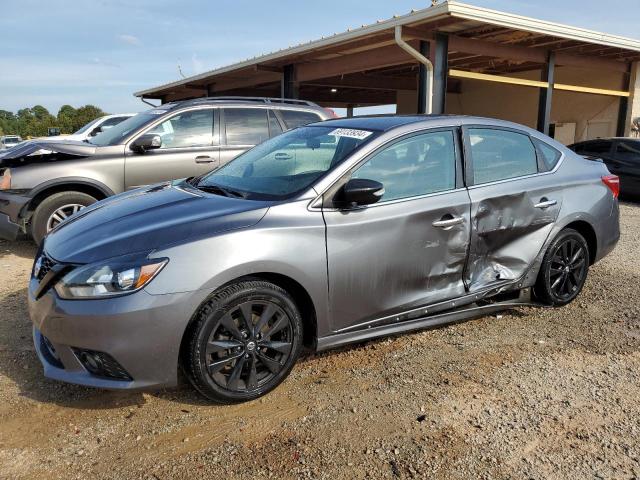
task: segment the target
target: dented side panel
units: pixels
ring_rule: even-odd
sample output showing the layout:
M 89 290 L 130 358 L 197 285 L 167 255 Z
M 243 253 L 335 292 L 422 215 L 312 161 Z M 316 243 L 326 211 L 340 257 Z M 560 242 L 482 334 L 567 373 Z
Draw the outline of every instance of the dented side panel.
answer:
M 324 216 L 327 228 L 327 244 L 331 329 L 335 331 L 361 324 L 384 315 L 461 296 L 465 293 L 463 278 L 470 234 L 469 197 L 465 188 L 447 193 L 404 201 L 373 205 L 366 208 L 344 211 L 324 210 Z M 446 229 L 434 227 L 433 223 L 449 215 L 464 218 L 463 223 Z
M 548 238 L 558 217 L 563 202 L 562 185 L 556 185 L 557 177 L 552 174 L 548 174 L 484 185 L 470 187 L 472 228 L 468 263 L 464 277 L 470 292 L 489 287 L 495 283 L 522 278 L 532 264 Z M 543 207 L 545 202 L 552 202 L 551 206 Z

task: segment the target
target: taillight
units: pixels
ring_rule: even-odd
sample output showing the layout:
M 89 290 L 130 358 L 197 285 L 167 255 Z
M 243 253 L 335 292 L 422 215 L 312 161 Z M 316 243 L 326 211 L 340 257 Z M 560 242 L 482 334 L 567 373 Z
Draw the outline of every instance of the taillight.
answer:
M 618 198 L 620 190 L 620 181 L 618 176 L 614 175 L 608 175 L 602 177 L 602 182 L 610 189 L 613 194 L 614 198 Z
M 11 187 L 11 173 L 9 168 L 7 168 L 3 170 L 0 170 L 0 190 L 9 190 Z
M 324 109 L 330 116 L 330 118 L 339 118 L 339 117 L 333 109 L 329 108 L 324 108 Z

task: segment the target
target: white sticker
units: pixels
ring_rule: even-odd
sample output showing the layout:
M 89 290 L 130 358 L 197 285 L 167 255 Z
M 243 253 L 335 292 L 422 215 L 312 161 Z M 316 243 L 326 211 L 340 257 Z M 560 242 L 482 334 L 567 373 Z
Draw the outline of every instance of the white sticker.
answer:
M 329 133 L 329 135 L 340 137 L 346 137 L 358 139 L 362 140 L 370 136 L 373 132 L 369 131 L 354 129 L 342 128 L 338 128 Z
M 148 111 L 145 113 L 152 115 L 161 115 L 165 113 L 169 110 L 165 109 L 153 109 Z

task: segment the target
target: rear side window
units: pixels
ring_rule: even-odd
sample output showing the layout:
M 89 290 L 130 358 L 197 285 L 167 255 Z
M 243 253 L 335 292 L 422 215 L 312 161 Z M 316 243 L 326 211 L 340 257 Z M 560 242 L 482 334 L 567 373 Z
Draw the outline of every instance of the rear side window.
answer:
M 310 112 L 305 111 L 291 110 L 280 110 L 280 114 L 281 114 L 287 129 L 292 129 L 304 125 L 322 120 L 318 114 Z
M 233 108 L 225 110 L 224 114 L 225 118 L 226 141 L 227 145 L 252 146 L 261 143 L 269 138 L 268 110 L 259 108 Z
M 561 153 L 557 150 L 549 145 L 537 139 L 533 139 L 536 146 L 541 157 L 546 170 L 548 171 L 552 170 L 556 165 L 561 157 Z
M 397 142 L 379 151 L 363 165 L 352 174 L 352 178 L 375 180 L 383 184 L 385 191 L 381 202 L 418 196 L 455 189 L 455 166 L 456 160 L 454 136 L 452 131 L 440 131 L 416 135 Z
M 474 184 L 481 184 L 534 174 L 538 172 L 536 150 L 528 135 L 505 130 L 482 128 L 472 128 L 468 130 L 473 167 Z
M 640 165 L 640 142 L 635 142 L 625 141 L 617 144 L 616 150 L 616 158 L 621 160 L 637 162 Z

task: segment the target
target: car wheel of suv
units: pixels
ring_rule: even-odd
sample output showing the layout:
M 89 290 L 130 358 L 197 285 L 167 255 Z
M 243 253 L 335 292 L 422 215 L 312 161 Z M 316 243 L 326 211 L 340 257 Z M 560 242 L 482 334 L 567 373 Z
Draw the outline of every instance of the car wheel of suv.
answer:
M 562 306 L 568 304 L 576 298 L 582 289 L 587 277 L 589 266 L 589 250 L 587 242 L 581 234 L 572 229 L 565 229 L 556 237 L 549 247 L 544 257 L 535 288 L 537 298 L 547 304 L 554 306 Z
M 200 309 L 187 333 L 188 337 L 182 353 L 182 364 L 191 382 L 204 396 L 217 403 L 234 403 L 252 400 L 265 394 L 275 388 L 288 376 L 298 357 L 302 346 L 302 320 L 296 304 L 287 292 L 274 284 L 257 280 L 238 282 L 226 287 L 217 293 Z
M 31 235 L 35 242 L 39 245 L 47 234 L 60 223 L 70 216 L 83 208 L 96 202 L 97 199 L 87 194 L 79 192 L 69 191 L 54 194 L 46 198 L 37 206 L 31 219 Z

